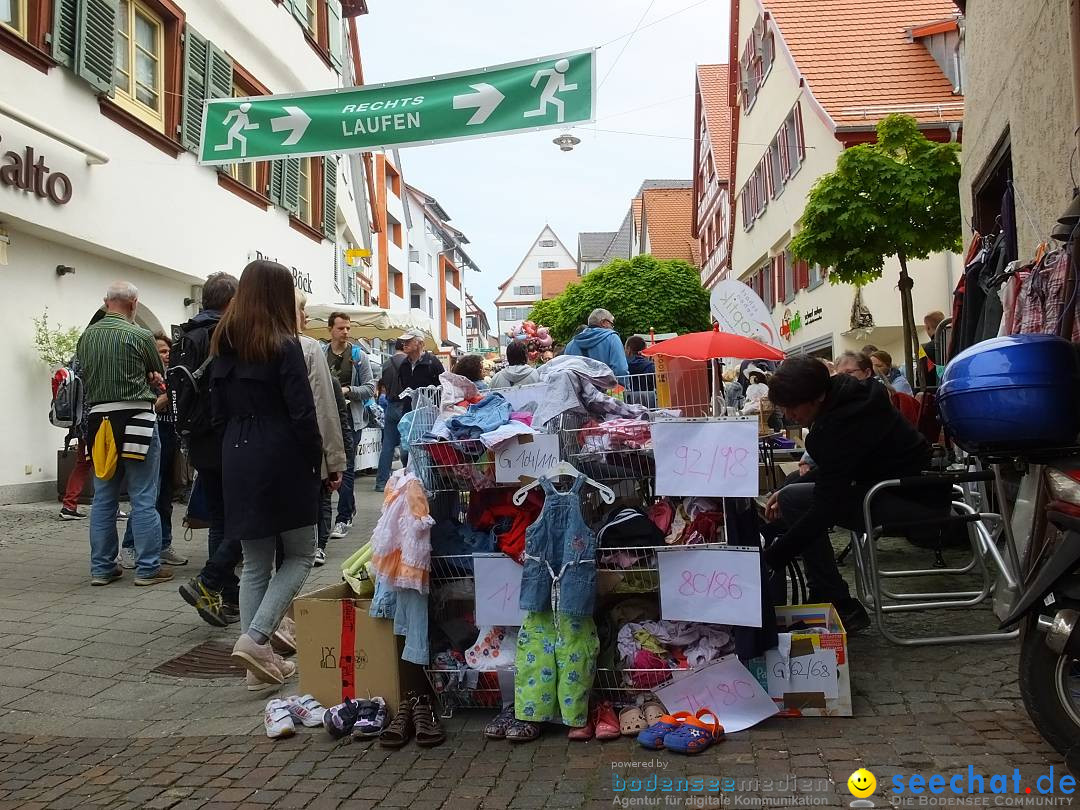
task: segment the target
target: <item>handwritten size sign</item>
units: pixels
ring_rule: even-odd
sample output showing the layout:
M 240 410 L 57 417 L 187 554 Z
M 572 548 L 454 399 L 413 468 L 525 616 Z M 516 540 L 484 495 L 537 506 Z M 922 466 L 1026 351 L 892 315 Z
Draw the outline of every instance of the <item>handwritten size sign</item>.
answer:
M 657 556 L 660 582 L 662 619 L 757 627 L 762 625 L 762 588 L 758 550 L 741 550 L 718 548 L 658 550 Z
M 694 713 L 703 708 L 712 710 L 728 733 L 744 730 L 777 713 L 777 707 L 755 678 L 735 656 L 731 655 L 677 679 L 665 686 L 656 689 L 655 693 L 669 712 L 686 711 Z
M 530 436 L 517 436 L 500 446 L 496 453 L 496 481 L 500 483 L 518 483 L 522 478 L 536 479 L 560 462 L 559 436 L 555 434 L 535 434 Z
M 522 566 L 507 556 L 500 554 L 484 555 L 478 554 L 473 557 L 475 580 L 475 621 L 478 626 L 520 626 L 525 613 L 519 607 L 522 571 Z
M 756 420 L 708 422 L 680 421 L 657 421 L 652 427 L 657 482 L 656 495 L 754 497 L 758 495 L 758 436 Z

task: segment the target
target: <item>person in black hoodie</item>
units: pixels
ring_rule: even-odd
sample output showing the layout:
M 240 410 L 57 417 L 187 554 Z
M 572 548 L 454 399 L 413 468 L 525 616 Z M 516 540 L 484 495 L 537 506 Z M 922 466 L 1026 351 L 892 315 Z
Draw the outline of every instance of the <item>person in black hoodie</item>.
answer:
M 823 362 L 813 357 L 793 357 L 784 362 L 769 382 L 769 397 L 788 420 L 810 429 L 805 441 L 806 450 L 818 466 L 803 477 L 773 494 L 766 505 L 766 519 L 783 521 L 784 530 L 765 550 L 766 561 L 772 569 L 780 572 L 795 555 L 803 557 L 812 602 L 833 602 L 849 632 L 855 632 L 869 625 L 869 618 L 857 600 L 851 597 L 847 585 L 838 570 L 828 532 L 835 525 L 858 531 L 862 529 L 862 502 L 869 488 L 883 480 L 917 475 L 929 465 L 930 449 L 925 439 L 892 407 L 887 390 L 873 379 L 861 381 L 842 373 L 831 377 Z M 910 519 L 926 515 L 928 507 L 896 495 L 884 494 L 876 499 L 875 520 Z
M 397 426 L 403 415 L 412 410 L 412 399 L 399 397 L 404 390 L 441 385 L 439 377 L 445 370 L 438 358 L 425 349 L 425 334 L 417 329 L 412 329 L 397 338 L 403 352 L 395 354 L 383 368 L 380 384 L 385 391 L 388 403 L 384 415 L 384 425 L 381 451 L 374 489 L 382 492 L 390 477 L 394 451 L 402 442 Z M 402 464 L 407 465 L 408 455 L 402 452 Z
M 209 385 L 204 385 L 200 396 L 206 400 L 199 407 L 205 415 L 205 424 L 202 429 L 194 429 L 185 439 L 185 448 L 190 462 L 198 474 L 200 488 L 205 496 L 209 519 L 208 540 L 208 561 L 199 574 L 178 588 L 182 598 L 196 610 L 207 623 L 220 627 L 239 621 L 239 579 L 234 571 L 242 556 L 239 539 L 227 537 L 225 529 L 225 510 L 222 475 L 222 434 L 210 422 Z M 196 369 L 209 355 L 213 333 L 236 293 L 238 280 L 228 273 L 218 272 L 209 276 L 203 286 L 202 311 L 180 328 L 182 336 L 175 346 L 189 345 L 191 356 L 184 361 L 190 370 Z M 209 367 L 204 372 L 203 379 L 209 381 Z

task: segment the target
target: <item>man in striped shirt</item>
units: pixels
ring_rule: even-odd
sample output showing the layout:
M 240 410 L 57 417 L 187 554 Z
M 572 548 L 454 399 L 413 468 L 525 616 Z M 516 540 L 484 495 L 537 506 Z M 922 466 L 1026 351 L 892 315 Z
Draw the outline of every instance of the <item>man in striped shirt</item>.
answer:
M 138 290 L 128 282 L 114 282 L 105 295 L 105 316 L 85 330 L 76 348 L 83 376 L 85 398 L 89 411 L 87 442 L 94 462 L 95 488 L 90 523 L 91 585 L 107 585 L 123 576 L 117 564 L 118 542 L 116 522 L 121 480 L 125 479 L 132 508 L 129 518 L 134 537 L 136 558 L 135 584 L 144 586 L 172 580 L 172 574 L 160 566 L 162 532 L 157 507 L 160 442 L 153 406 L 156 397 L 151 386 L 161 386 L 164 368 L 151 333 L 133 323 L 138 304 Z M 116 471 L 109 470 L 111 459 L 116 461 Z

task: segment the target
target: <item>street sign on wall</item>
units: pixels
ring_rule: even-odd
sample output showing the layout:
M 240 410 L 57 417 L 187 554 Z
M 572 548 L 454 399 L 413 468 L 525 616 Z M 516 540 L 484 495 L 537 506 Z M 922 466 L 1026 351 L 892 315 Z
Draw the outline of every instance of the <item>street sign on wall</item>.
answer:
M 202 164 L 218 164 L 420 145 L 556 127 L 593 121 L 595 110 L 595 51 L 591 49 L 458 73 L 379 85 L 290 94 L 207 100 L 204 109 L 199 159 Z

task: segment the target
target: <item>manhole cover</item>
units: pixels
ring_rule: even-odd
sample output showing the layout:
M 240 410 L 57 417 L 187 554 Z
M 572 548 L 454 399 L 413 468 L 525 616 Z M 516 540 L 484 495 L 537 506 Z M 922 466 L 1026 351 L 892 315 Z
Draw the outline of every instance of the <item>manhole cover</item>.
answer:
M 220 641 L 208 641 L 198 645 L 184 654 L 165 662 L 154 668 L 151 672 L 182 678 L 210 679 L 235 676 L 240 677 L 245 674 L 245 668 L 234 663 L 231 659 L 232 643 Z

